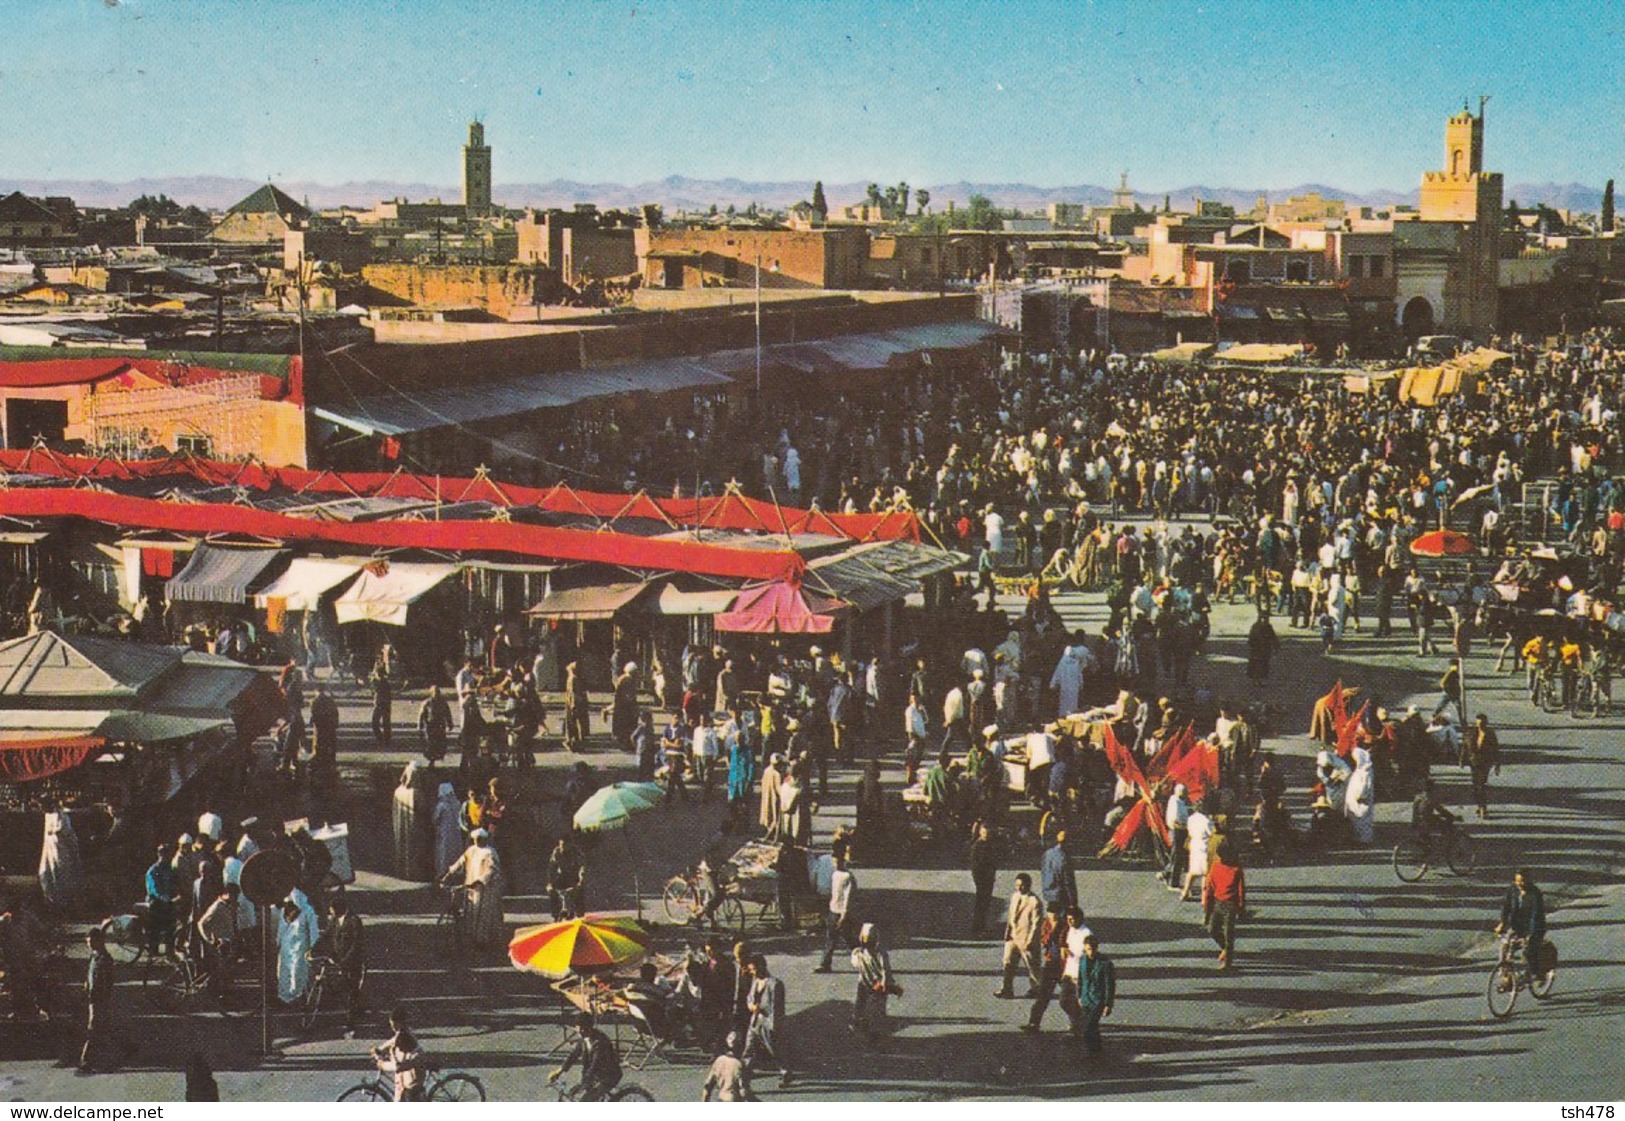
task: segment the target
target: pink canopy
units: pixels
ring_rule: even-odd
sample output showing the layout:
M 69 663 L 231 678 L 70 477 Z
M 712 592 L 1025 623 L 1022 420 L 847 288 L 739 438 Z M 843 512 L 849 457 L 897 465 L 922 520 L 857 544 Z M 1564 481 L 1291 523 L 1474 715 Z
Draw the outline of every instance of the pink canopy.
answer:
M 747 589 L 740 593 L 731 610 L 715 616 L 714 627 L 720 631 L 765 634 L 828 634 L 834 625 L 833 613 L 845 607 L 841 603 L 817 595 L 809 596 L 800 585 L 788 582 L 776 581 Z

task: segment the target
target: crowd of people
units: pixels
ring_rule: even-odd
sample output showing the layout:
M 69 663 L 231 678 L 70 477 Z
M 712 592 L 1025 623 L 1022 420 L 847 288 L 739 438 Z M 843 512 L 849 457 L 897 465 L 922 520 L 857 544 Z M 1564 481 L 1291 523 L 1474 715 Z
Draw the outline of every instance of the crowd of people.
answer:
M 968 929 L 980 937 L 994 917 L 996 876 L 1029 839 L 1041 855 L 1003 907 L 998 996 L 1014 999 L 1017 974 L 1027 976 L 1025 1030 L 1038 1031 L 1055 994 L 1081 1047 L 1094 1053 L 1116 1001 L 1116 973 L 1078 893 L 1075 850 L 1125 853 L 1201 910 L 1222 970 L 1235 965 L 1237 919 L 1247 914 L 1247 866 L 1313 843 L 1371 845 L 1377 798 L 1413 798 L 1412 825 L 1425 840 L 1455 824 L 1432 779 L 1441 761 L 1466 768 L 1478 817 L 1487 818 L 1502 746 L 1484 714 L 1469 720 L 1461 665 L 1478 637 L 1502 640 L 1497 670 L 1527 671 L 1531 697 L 1606 704 L 1616 650 L 1593 606 L 1611 602 L 1625 557 L 1625 494 L 1602 468 L 1620 457 L 1616 404 L 1625 390 L 1625 348 L 1596 332 L 1550 352 L 1512 338 L 1513 370 L 1428 410 L 1345 389 L 1340 378 L 1168 365 L 1096 354 L 1041 364 L 1011 353 L 982 376 L 923 378 L 904 399 L 876 408 L 835 395 L 819 417 L 736 441 L 756 486 L 779 497 L 848 510 L 914 508 L 929 533 L 975 561 L 896 653 L 780 641 L 695 642 L 644 667 L 618 649 L 604 731 L 643 782 L 661 782 L 668 806 L 717 800 L 721 823 L 701 865 L 702 924 L 714 924 L 732 838 L 758 837 L 779 847 L 780 921 L 820 920 L 823 971 L 848 962 L 855 980 L 850 1025 L 868 1039 L 885 1036 L 888 1002 L 904 996 L 882 936 L 888 923 L 857 887 L 866 864 L 915 858 L 962 863 L 972 879 Z M 426 765 L 402 787 L 427 786 L 432 877 L 459 891 L 473 946 L 494 951 L 506 937 L 505 898 L 517 877 L 538 750 L 586 751 L 595 717 L 584 668 L 495 625 L 464 642 L 471 657 L 423 696 L 410 734 Z M 306 831 L 273 836 L 248 819 L 232 832 L 211 812 L 192 831 L 159 845 L 142 878 L 143 909 L 92 929 L 85 1067 L 125 1049 L 105 945 L 137 935 L 153 957 L 185 955 L 221 984 L 257 940 L 260 915 L 241 895 L 243 862 L 266 847 L 286 851 L 299 883 L 271 914 L 279 1000 L 296 1005 L 324 955 L 345 996 L 349 1028 L 365 1026 L 363 920 L 330 881 L 329 850 Z M 679 978 L 646 970 L 626 991 L 662 1033 L 686 1025 L 712 1058 L 704 1093 L 734 1100 L 764 1067 L 793 1078 L 784 1034 L 785 984 L 760 952 L 712 937 Z M 1390 640 L 1400 619 L 1419 657 L 1449 657 L 1432 713 L 1338 686 L 1317 708 L 1314 779 L 1295 795 L 1263 737 L 1281 731 L 1261 694 L 1281 639 L 1276 619 L 1334 651 L 1354 632 Z M 276 755 L 283 771 L 317 787 L 339 783 L 339 686 L 308 658 L 283 668 Z M 568 825 L 604 777 L 583 756 L 556 794 L 564 819 L 546 844 L 545 893 L 556 919 L 588 912 L 587 856 Z M 1586 563 L 1560 571 L 1504 554 L 1524 481 L 1555 477 L 1546 511 Z M 1248 603 L 1247 696 L 1215 696 L 1200 671 L 1215 605 Z M 366 684 L 373 746 L 392 750 L 401 671 L 388 644 L 353 675 Z M 1443 569 L 1418 565 L 1410 544 L 1468 509 L 1482 562 Z M 421 1093 L 422 1051 L 402 1013 L 379 1051 L 404 1101 Z M 853 820 L 818 851 L 813 802 L 829 802 L 832 768 L 857 768 Z M 595 1024 L 581 1022 L 577 1052 L 585 1095 L 607 1095 L 621 1075 Z M 1103 593 L 1108 616 L 1096 634 L 1066 626 L 1051 596 L 1062 585 Z M 188 644 L 247 660 L 260 643 L 250 624 L 226 622 L 186 630 Z M 29 1003 L 26 916 L 0 913 L 13 1000 Z M 1526 872 L 1503 921 L 1542 936 L 1545 918 Z M 1199 784 L 1157 768 L 1175 745 L 1213 755 Z M 1017 740 L 1027 743 L 1028 782 L 1012 790 L 1005 764 Z M 713 409 L 703 435 L 727 434 L 735 418 Z M 1012 586 L 1028 593 L 1016 618 L 998 600 Z

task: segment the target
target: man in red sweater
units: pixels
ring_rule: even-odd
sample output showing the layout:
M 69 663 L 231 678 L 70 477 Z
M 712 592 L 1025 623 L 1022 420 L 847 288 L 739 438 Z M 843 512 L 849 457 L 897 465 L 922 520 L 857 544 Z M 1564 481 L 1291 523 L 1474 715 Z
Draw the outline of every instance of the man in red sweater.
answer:
M 1228 970 L 1234 957 L 1235 926 L 1237 917 L 1245 913 L 1245 877 L 1232 843 L 1227 840 L 1221 843 L 1204 879 L 1202 894 L 1204 921 L 1210 934 L 1220 947 L 1219 968 Z

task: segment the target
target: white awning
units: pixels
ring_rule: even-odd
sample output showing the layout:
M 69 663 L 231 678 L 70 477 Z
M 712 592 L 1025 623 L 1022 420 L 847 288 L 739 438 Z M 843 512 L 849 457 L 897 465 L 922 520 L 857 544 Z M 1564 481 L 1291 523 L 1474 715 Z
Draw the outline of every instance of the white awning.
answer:
M 685 591 L 669 584 L 662 588 L 653 606 L 656 614 L 667 616 L 714 616 L 728 611 L 739 594 L 738 589 L 710 589 L 698 591 Z
M 254 595 L 256 606 L 265 607 L 274 598 L 285 599 L 287 611 L 303 611 L 315 609 L 323 595 L 360 572 L 367 561 L 318 558 L 295 558 L 287 570 Z
M 409 607 L 459 570 L 457 565 L 414 563 L 389 563 L 381 572 L 372 567 L 365 568 L 356 580 L 334 603 L 338 624 L 368 621 L 395 626 L 405 626 Z

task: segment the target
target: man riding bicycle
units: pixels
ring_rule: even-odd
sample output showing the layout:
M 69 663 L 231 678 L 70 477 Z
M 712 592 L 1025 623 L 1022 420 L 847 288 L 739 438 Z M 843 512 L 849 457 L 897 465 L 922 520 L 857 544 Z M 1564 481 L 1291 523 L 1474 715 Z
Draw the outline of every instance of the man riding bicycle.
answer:
M 1460 817 L 1445 806 L 1432 780 L 1426 780 L 1423 791 L 1413 799 L 1411 824 L 1414 838 L 1422 845 L 1425 860 L 1431 857 L 1435 837 L 1447 843 Z
M 577 1018 L 578 1040 L 561 1067 L 551 1073 L 548 1079 L 550 1084 L 557 1081 L 579 1061 L 582 1068 L 582 1075 L 576 1098 L 580 1101 L 603 1101 L 620 1082 L 623 1074 L 619 1058 L 611 1040 L 595 1026 L 594 1018 L 591 1013 L 581 1012 Z
M 1546 921 L 1543 892 L 1536 886 L 1529 868 L 1520 868 L 1515 874 L 1513 883 L 1504 896 L 1499 921 L 1495 929 L 1495 934 L 1506 934 L 1523 939 L 1525 960 L 1530 978 L 1539 976 L 1538 964 L 1541 948 L 1546 931 Z

